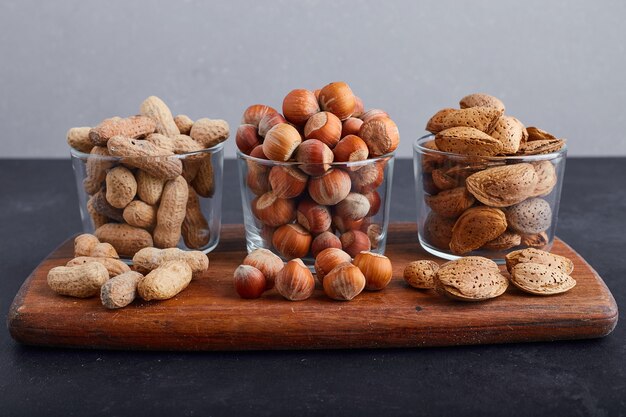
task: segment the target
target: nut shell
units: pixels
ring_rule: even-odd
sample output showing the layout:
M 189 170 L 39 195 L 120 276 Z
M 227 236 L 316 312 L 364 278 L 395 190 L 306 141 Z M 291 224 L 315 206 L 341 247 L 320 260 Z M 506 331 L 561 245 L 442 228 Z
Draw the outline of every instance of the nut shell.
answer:
M 234 283 L 235 289 L 241 298 L 248 299 L 252 299 L 259 298 L 266 289 L 266 279 L 263 273 L 258 269 L 253 266 L 247 265 L 241 265 L 234 271 Z
M 314 266 L 318 280 L 323 283 L 325 276 L 337 266 L 344 263 L 350 263 L 352 259 L 349 254 L 339 248 L 330 247 L 323 250 L 316 256 Z
M 333 150 L 334 158 L 335 162 L 349 162 L 362 161 L 368 159 L 369 151 L 367 144 L 358 136 L 352 134 L 344 137 L 339 141 Z M 349 167 L 350 170 L 357 170 L 363 166 L 359 165 L 354 167 Z
M 331 272 L 326 275 L 323 281 L 323 286 L 325 294 L 332 299 L 342 301 L 349 301 L 362 292 L 366 284 L 366 279 L 360 269 L 349 263 L 342 263 L 334 268 Z
M 251 124 L 258 127 L 261 119 L 265 116 L 269 114 L 278 114 L 278 112 L 273 108 L 269 106 L 260 104 L 256 104 L 248 107 L 244 112 L 241 120 L 241 124 Z
M 254 199 L 251 203 L 251 209 L 255 217 L 267 226 L 276 227 L 292 222 L 295 218 L 296 214 L 294 201 L 290 199 L 285 199 L 279 198 L 271 191 L 270 191 Z
M 285 162 L 290 159 L 302 141 L 300 134 L 294 127 L 286 123 L 282 123 L 275 126 L 267 132 L 263 145 L 263 152 L 268 159 Z
M 353 257 L 357 256 L 360 252 L 365 251 L 369 251 L 371 248 L 371 243 L 368 236 L 364 233 L 358 230 L 351 230 L 341 235 L 340 240 L 341 241 L 343 250 Z
M 313 200 L 322 205 L 334 205 L 345 199 L 350 192 L 351 184 L 350 176 L 344 171 L 337 169 L 330 169 L 321 176 L 310 179 L 308 189 L 309 194 Z
M 319 112 L 320 108 L 317 99 L 312 91 L 304 89 L 295 89 L 288 93 L 284 98 L 282 107 L 284 117 L 290 122 L 300 126 L 304 125 L 310 117 Z
M 299 301 L 307 299 L 312 295 L 315 288 L 315 281 L 313 275 L 300 259 L 293 259 L 287 263 L 283 269 L 279 273 L 276 278 L 276 288 L 280 295 L 291 301 Z
M 359 136 L 367 144 L 371 156 L 381 156 L 395 151 L 398 147 L 400 138 L 397 126 L 390 118 L 375 118 L 363 123 L 359 131 Z
M 274 287 L 276 277 L 284 266 L 283 261 L 275 254 L 268 249 L 258 248 L 248 254 L 244 259 L 242 263 L 244 265 L 249 265 L 254 267 L 261 271 L 265 278 L 266 282 L 266 289 L 270 289 Z
M 297 215 L 297 219 L 298 223 L 313 234 L 319 234 L 328 230 L 331 226 L 332 219 L 330 211 L 328 207 L 320 205 L 309 199 L 304 199 L 298 204 Z
M 314 238 L 311 245 L 311 252 L 313 257 L 317 257 L 324 249 L 330 248 L 334 248 L 341 249 L 341 242 L 337 236 L 333 232 L 329 231 L 325 231 Z
M 304 127 L 304 134 L 306 139 L 316 139 L 326 144 L 329 148 L 333 148 L 340 139 L 342 131 L 342 124 L 338 117 L 329 112 L 319 112 L 309 118 Z
M 333 153 L 327 145 L 321 141 L 316 139 L 308 139 L 301 143 L 296 152 L 296 157 L 297 161 L 303 163 L 298 167 L 307 174 L 314 176 L 318 176 L 329 170 L 333 161 L 334 157 Z
M 340 120 L 344 120 L 350 117 L 355 112 L 356 102 L 355 97 L 349 86 L 344 82 L 333 82 L 322 88 L 319 95 L 319 102 L 322 110 L 328 111 L 336 115 Z
M 254 148 L 262 143 L 261 139 L 257 133 L 257 129 L 254 125 L 250 124 L 244 124 L 239 126 L 237 130 L 236 135 L 235 141 L 238 148 L 243 154 L 249 155 Z
M 279 198 L 293 198 L 299 196 L 306 188 L 308 177 L 298 168 L 290 166 L 282 166 L 278 165 L 271 168 L 269 175 L 269 183 L 275 195 Z
M 364 251 L 356 255 L 352 263 L 361 270 L 366 280 L 366 284 L 365 288 L 368 290 L 383 290 L 389 283 L 393 276 L 393 271 L 391 261 L 384 255 Z
M 277 228 L 273 235 L 272 240 L 274 248 L 284 257 L 288 259 L 299 258 L 306 256 L 309 251 L 312 240 L 312 236 L 308 231 L 298 224 L 287 224 Z

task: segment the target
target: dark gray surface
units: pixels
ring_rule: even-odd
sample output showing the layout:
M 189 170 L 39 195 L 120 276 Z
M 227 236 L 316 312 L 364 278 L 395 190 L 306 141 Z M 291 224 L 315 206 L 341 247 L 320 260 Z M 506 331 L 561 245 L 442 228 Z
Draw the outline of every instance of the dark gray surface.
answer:
M 0 416 L 25 415 L 67 416 L 98 415 L 325 415 L 505 415 L 514 416 L 543 415 L 626 415 L 626 330 L 620 322 L 614 332 L 601 340 L 423 349 L 326 351 L 187 353 L 68 350 L 25 347 L 14 342 L 6 329 L 0 331 Z M 0 241 L 3 249 L 0 258 L 0 311 L 4 317 L 25 276 L 57 245 L 80 228 L 70 161 L 30 161 L 0 160 Z M 567 164 L 558 233 L 591 263 L 605 280 L 621 307 L 626 302 L 624 279 L 626 191 L 626 159 L 570 159 Z M 391 219 L 414 221 L 415 212 L 411 161 L 401 160 L 396 164 Z M 224 195 L 224 223 L 242 222 L 239 194 L 231 191 Z M 236 164 L 228 161 L 225 168 L 226 190 L 237 190 Z

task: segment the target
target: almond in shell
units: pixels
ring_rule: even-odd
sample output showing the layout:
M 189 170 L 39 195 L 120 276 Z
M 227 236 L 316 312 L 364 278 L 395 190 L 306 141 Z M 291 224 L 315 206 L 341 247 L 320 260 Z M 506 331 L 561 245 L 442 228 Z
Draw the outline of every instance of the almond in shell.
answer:
M 435 289 L 438 293 L 457 300 L 466 301 L 482 301 L 494 298 L 503 294 L 506 290 L 508 286 L 508 281 L 500 272 L 497 266 L 494 262 L 484 258 L 481 260 L 475 259 L 476 262 L 468 262 L 463 259 L 452 261 L 441 266 L 434 279 Z
M 533 155 L 546 154 L 556 152 L 562 149 L 565 145 L 565 140 L 561 139 L 550 139 L 548 140 L 539 140 L 527 141 L 522 145 L 517 153 L 519 155 Z
M 495 208 L 481 206 L 471 208 L 465 211 L 457 220 L 452 230 L 452 236 L 450 244 L 451 251 L 456 254 L 464 254 L 480 248 L 486 243 L 494 239 L 503 233 L 507 228 L 507 224 L 506 217 L 503 211 Z
M 449 190 L 457 187 L 461 185 L 458 178 L 447 174 L 448 170 L 441 168 L 432 170 L 432 180 L 434 184 L 438 189 L 443 190 Z
M 452 127 L 471 127 L 483 132 L 487 133 L 491 132 L 497 121 L 502 114 L 501 110 L 489 107 L 474 107 L 462 109 L 452 109 L 448 108 L 440 110 L 428 121 L 426 128 L 429 132 L 437 133 Z
M 507 221 L 511 229 L 522 234 L 536 234 L 545 231 L 550 227 L 552 219 L 552 213 L 550 205 L 547 201 L 539 198 L 531 198 L 509 208 L 506 213 Z
M 528 163 L 519 163 L 521 164 L 508 165 L 495 167 L 480 171 L 468 177 L 466 181 L 466 187 L 479 201 L 486 205 L 494 207 L 506 207 L 514 205 L 524 200 L 533 194 L 538 181 L 537 173 L 532 165 Z
M 474 197 L 469 193 L 465 187 L 458 187 L 453 189 L 442 191 L 435 195 L 429 196 L 425 196 L 425 200 L 428 206 L 435 212 L 443 217 L 456 218 L 473 205 L 475 201 Z
M 512 232 L 506 231 L 496 238 L 486 243 L 482 248 L 483 249 L 494 251 L 502 251 L 507 250 L 520 245 L 522 238 L 519 234 Z
M 427 217 L 424 224 L 424 239 L 426 243 L 440 249 L 449 250 L 449 247 L 452 236 L 452 230 L 456 220 L 441 216 L 434 212 L 430 212 Z
M 515 286 L 524 291 L 536 295 L 551 295 L 563 293 L 571 289 L 576 285 L 576 281 L 569 275 L 546 265 L 534 263 L 521 263 L 514 266 L 511 270 L 511 281 Z
M 500 141 L 481 131 L 472 127 L 452 127 L 436 133 L 435 142 L 439 150 L 446 152 L 472 156 L 493 156 L 503 153 L 503 146 Z
M 547 196 L 553 189 L 556 184 L 557 180 L 556 170 L 554 166 L 551 162 L 546 160 L 546 161 L 533 162 L 532 164 L 537 174 L 537 183 L 534 191 L 532 196 Z
M 574 269 L 574 265 L 572 261 L 564 256 L 558 255 L 545 251 L 533 248 L 528 248 L 511 252 L 505 256 L 507 270 L 511 273 L 514 266 L 521 263 L 527 263 L 540 264 L 559 271 L 565 274 L 571 274 Z
M 506 154 L 515 154 L 519 149 L 522 141 L 523 133 L 523 125 L 518 120 L 513 117 L 507 116 L 501 116 L 498 120 L 490 134 L 495 139 L 496 139 L 502 143 L 502 151 Z
M 527 141 L 546 140 L 553 140 L 557 139 L 555 136 L 542 129 L 535 127 L 529 127 L 528 126 L 527 131 L 528 136 Z
M 505 109 L 504 103 L 499 99 L 493 96 L 487 94 L 481 93 L 475 93 L 464 97 L 460 100 L 459 104 L 462 109 L 466 108 L 475 107 L 487 107 L 496 109 L 504 113 Z
M 541 232 L 541 233 L 529 235 L 521 235 L 521 245 L 524 246 L 541 249 L 548 245 L 549 240 L 548 236 L 546 232 Z

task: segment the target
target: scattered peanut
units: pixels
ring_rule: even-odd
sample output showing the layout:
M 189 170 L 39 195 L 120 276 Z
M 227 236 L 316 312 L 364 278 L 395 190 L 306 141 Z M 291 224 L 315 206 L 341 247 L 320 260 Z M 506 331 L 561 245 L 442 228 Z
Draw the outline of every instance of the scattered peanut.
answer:
M 100 296 L 102 303 L 106 308 L 113 309 L 125 307 L 134 301 L 137 293 L 137 286 L 140 280 L 144 278 L 143 274 L 133 271 L 128 271 L 109 280 L 101 287 Z
M 192 270 L 186 261 L 175 260 L 173 261 L 167 261 L 149 273 L 142 279 L 138 282 L 138 292 L 141 298 L 147 301 L 154 300 L 163 300 L 171 298 L 175 296 L 187 287 L 192 278 Z
M 60 266 L 52 268 L 49 272 L 47 278 L 47 282 L 50 288 L 58 294 L 81 298 L 87 298 L 95 295 L 100 291 L 100 287 L 109 279 L 109 274 L 106 268 L 98 262 L 91 262 L 82 265 L 72 266 Z

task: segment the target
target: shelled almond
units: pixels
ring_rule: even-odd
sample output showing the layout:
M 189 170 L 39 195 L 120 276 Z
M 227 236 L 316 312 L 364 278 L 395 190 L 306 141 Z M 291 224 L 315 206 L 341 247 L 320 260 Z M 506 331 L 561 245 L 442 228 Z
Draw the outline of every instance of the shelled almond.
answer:
M 194 121 L 185 115 L 174 116 L 166 104 L 159 97 L 151 96 L 141 103 L 138 115 L 125 118 L 115 117 L 106 119 L 93 128 L 73 128 L 68 131 L 67 142 L 78 151 L 90 153 L 85 158 L 84 190 L 88 197 L 87 210 L 97 236 L 104 242 L 111 244 L 123 257 L 132 257 L 138 250 L 155 245 L 161 248 L 177 247 L 182 237 L 187 248 L 200 249 L 206 247 L 211 239 L 211 230 L 202 208 L 201 199 L 214 197 L 215 190 L 215 177 L 211 153 L 204 151 L 226 140 L 230 134 L 226 121 L 204 118 Z
M 354 256 L 361 251 L 379 247 L 383 231 L 380 210 L 386 196 L 382 188 L 388 174 L 389 158 L 400 142 L 398 128 L 386 112 L 377 109 L 364 112 L 362 102 L 345 82 L 333 82 L 318 90 L 296 89 L 288 93 L 282 102 L 282 114 L 272 107 L 258 104 L 249 107 L 245 110 L 237 133 L 236 142 L 244 163 L 243 182 L 248 198 L 243 204 L 249 204 L 255 226 L 264 247 L 274 250 L 285 259 L 312 257 L 329 247 L 342 248 Z M 262 231 L 269 232 L 271 239 L 264 238 Z
M 502 258 L 508 251 L 526 247 L 545 247 L 553 235 L 555 210 L 558 206 L 558 191 L 560 184 L 562 154 L 547 155 L 562 149 L 566 142 L 536 127 L 526 128 L 518 119 L 506 114 L 503 102 L 497 98 L 486 94 L 472 94 L 461 99 L 460 109 L 444 108 L 431 117 L 425 128 L 435 135 L 432 140 L 421 142 L 418 184 L 422 187 L 419 193 L 424 202 L 417 202 L 422 207 L 420 236 L 425 244 L 455 255 L 473 253 Z

